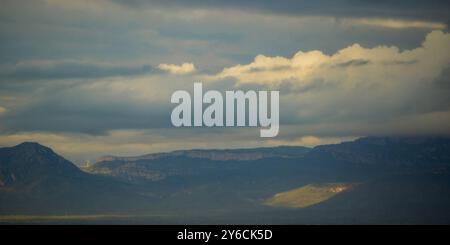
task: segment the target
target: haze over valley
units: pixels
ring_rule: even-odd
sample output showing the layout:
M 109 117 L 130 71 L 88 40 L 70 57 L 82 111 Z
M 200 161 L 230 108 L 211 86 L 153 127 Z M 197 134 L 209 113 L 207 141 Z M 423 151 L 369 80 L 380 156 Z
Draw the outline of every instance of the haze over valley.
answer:
M 323 145 L 312 148 L 297 146 L 283 146 L 268 148 L 217 150 L 185 150 L 132 157 L 108 156 L 82 170 L 50 149 L 37 143 L 26 142 L 13 147 L 0 148 L 0 221 L 6 223 L 26 222 L 75 223 L 161 223 L 172 224 L 195 223 L 203 224 L 222 223 L 319 224 L 377 224 L 450 223 L 450 173 L 450 140 L 446 138 L 396 138 L 368 137 L 333 145 Z

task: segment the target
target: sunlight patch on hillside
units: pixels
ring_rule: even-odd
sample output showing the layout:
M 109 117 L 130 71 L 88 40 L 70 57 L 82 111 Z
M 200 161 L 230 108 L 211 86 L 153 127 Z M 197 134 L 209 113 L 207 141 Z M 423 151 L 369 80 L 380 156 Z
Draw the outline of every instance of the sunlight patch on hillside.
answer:
M 329 183 L 325 184 L 311 184 L 298 188 L 283 192 L 277 193 L 272 197 L 266 200 L 263 204 L 269 206 L 279 207 L 296 208 L 303 208 L 323 202 L 333 197 L 338 194 L 348 190 L 348 189 L 352 187 L 352 184 L 340 183 Z

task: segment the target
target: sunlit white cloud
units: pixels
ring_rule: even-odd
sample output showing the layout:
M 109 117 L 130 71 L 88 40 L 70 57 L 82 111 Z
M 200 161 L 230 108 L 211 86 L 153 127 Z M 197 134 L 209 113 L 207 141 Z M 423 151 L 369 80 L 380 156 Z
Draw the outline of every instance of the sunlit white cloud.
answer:
M 214 75 L 204 77 L 214 84 L 233 79 L 238 87 L 254 87 L 262 86 L 281 91 L 281 123 L 301 126 L 303 134 L 326 134 L 330 135 L 343 133 L 349 135 L 388 134 L 450 134 L 449 129 L 444 122 L 450 122 L 450 81 L 449 77 L 450 59 L 450 34 L 440 31 L 433 31 L 426 36 L 421 46 L 410 50 L 403 50 L 394 46 L 378 46 L 371 48 L 365 48 L 358 44 L 354 44 L 331 55 L 318 50 L 305 52 L 299 51 L 291 58 L 278 56 L 274 57 L 259 55 L 250 63 L 229 67 Z
M 409 83 L 409 85 L 426 80 L 432 80 L 438 77 L 444 68 L 449 67 L 450 53 L 445 51 L 450 50 L 450 34 L 439 31 L 433 31 L 427 35 L 421 47 L 415 49 L 402 51 L 396 46 L 379 46 L 372 48 L 365 48 L 358 44 L 354 44 L 346 48 L 339 50 L 334 55 L 328 55 L 318 50 L 304 52 L 300 50 L 291 58 L 277 56 L 273 57 L 258 55 L 250 64 L 238 65 L 226 68 L 217 74 L 206 78 L 210 80 L 233 78 L 241 84 L 262 84 L 274 87 L 279 86 L 283 83 L 290 83 L 297 87 L 305 87 L 320 83 L 342 87 L 352 88 L 360 85 L 367 86 L 376 84 L 390 86 L 395 86 L 395 84 Z
M 190 63 L 184 63 L 180 65 L 170 64 L 162 64 L 158 65 L 158 68 L 163 71 L 169 72 L 169 73 L 181 75 L 183 74 L 187 74 L 195 72 L 196 68 L 195 68 L 194 64 Z

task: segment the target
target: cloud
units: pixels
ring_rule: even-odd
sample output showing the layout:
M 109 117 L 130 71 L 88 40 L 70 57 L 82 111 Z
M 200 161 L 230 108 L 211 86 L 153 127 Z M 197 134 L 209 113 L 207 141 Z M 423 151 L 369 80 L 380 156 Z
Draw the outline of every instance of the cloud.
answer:
M 318 145 L 333 144 L 339 143 L 345 141 L 350 141 L 355 139 L 359 137 L 352 136 L 342 137 L 320 137 L 308 135 L 306 136 L 300 136 L 297 134 L 295 134 L 295 137 L 290 139 L 273 139 L 270 143 L 270 145 L 275 145 L 273 146 L 282 145 L 292 145 L 296 146 L 301 145 L 299 146 L 313 147 Z
M 69 60 L 33 60 L 21 61 L 14 64 L 5 64 L 0 67 L 0 80 L 8 80 L 12 79 L 17 80 L 44 80 L 65 79 L 82 78 L 86 79 L 93 78 L 111 77 L 118 76 L 130 76 L 147 74 L 153 72 L 154 70 L 152 66 L 147 64 L 135 65 L 118 65 L 105 63 L 74 60 Z
M 123 69 L 140 68 L 150 60 L 155 67 L 160 63 L 177 64 L 181 61 L 190 60 L 203 71 L 216 72 L 224 67 L 239 63 L 246 63 L 257 54 L 289 56 L 299 49 L 306 50 L 319 49 L 326 53 L 333 53 L 338 49 L 353 42 L 369 47 L 382 43 L 403 48 L 415 47 L 429 29 L 417 28 L 395 29 L 364 25 L 342 25 L 339 19 L 352 18 L 362 18 L 373 19 L 373 13 L 387 13 L 377 19 L 398 19 L 404 22 L 413 21 L 448 23 L 441 17 L 436 19 L 405 17 L 401 14 L 418 13 L 434 16 L 448 15 L 445 7 L 448 1 L 437 3 L 422 2 L 418 12 L 417 2 L 373 4 L 367 1 L 354 3 L 331 1 L 321 3 L 296 1 L 286 1 L 282 4 L 276 4 L 271 1 L 213 1 L 176 1 L 168 3 L 164 1 L 124 1 L 120 4 L 108 0 L 94 1 L 37 1 L 3 1 L 0 11 L 2 21 L 0 37 L 1 65 L 33 60 L 99 61 L 108 61 L 132 62 L 131 68 L 127 64 Z M 346 14 L 350 7 L 355 8 L 350 15 Z
M 214 84 L 226 80 L 234 80 L 237 88 L 267 88 L 280 90 L 281 96 L 280 102 L 281 108 L 280 115 L 282 124 L 302 126 L 302 134 L 327 135 L 410 134 L 414 134 L 414 127 L 421 134 L 450 134 L 450 130 L 444 122 L 450 121 L 450 52 L 450 34 L 439 31 L 433 31 L 428 34 L 420 47 L 408 50 L 402 50 L 394 46 L 378 46 L 366 49 L 357 43 L 329 55 L 317 50 L 304 52 L 299 50 L 292 58 L 278 56 L 274 57 L 259 55 L 250 63 L 229 67 L 214 75 L 204 77 Z
M 206 78 L 214 80 L 229 78 L 235 78 L 239 84 L 261 84 L 273 87 L 279 87 L 283 83 L 291 83 L 294 87 L 306 89 L 319 83 L 327 85 L 351 88 L 361 85 L 365 86 L 374 85 L 384 85 L 405 83 L 414 84 L 423 81 L 436 79 L 445 68 L 449 66 L 450 54 L 446 51 L 450 50 L 450 34 L 439 31 L 433 31 L 427 35 L 425 40 L 419 48 L 401 51 L 397 46 L 379 46 L 372 48 L 365 48 L 358 44 L 354 44 L 346 48 L 339 50 L 334 55 L 329 55 L 317 50 L 305 52 L 299 51 L 291 59 L 279 56 L 271 57 L 259 55 L 249 64 L 232 66 L 224 69 L 219 73 Z
M 160 70 L 168 72 L 168 73 L 180 75 L 193 73 L 194 72 L 196 71 L 194 64 L 190 63 L 183 63 L 182 65 L 166 64 L 162 64 L 158 65 L 158 67 Z
M 33 1 L 2 1 L 0 32 L 0 144 L 7 145 L 26 140 L 47 143 L 63 153 L 79 158 L 114 152 L 131 155 L 156 151 L 186 148 L 221 147 L 245 147 L 284 144 L 302 144 L 311 145 L 337 141 L 347 137 L 402 134 L 411 135 L 450 134 L 450 82 L 448 25 L 450 1 L 420 1 L 402 0 L 389 2 L 320 0 L 316 1 L 289 0 L 278 2 L 266 0 L 248 1 L 206 1 L 188 0 L 178 1 L 110 0 L 90 1 L 37 0 Z M 173 129 L 170 123 L 170 113 L 174 106 L 169 100 L 173 91 L 181 89 L 191 91 L 193 81 L 205 81 L 204 77 L 212 80 L 203 87 L 223 91 L 233 89 L 280 89 L 281 126 L 278 138 L 263 141 L 258 136 L 258 129 L 236 128 Z M 430 29 L 440 29 L 429 34 Z
M 164 73 L 155 73 L 150 75 L 127 77 L 111 77 L 85 80 L 53 81 L 17 81 L 0 83 L 0 104 L 5 106 L 9 109 L 2 117 L 0 121 L 0 134 L 6 134 L 22 132 L 82 133 L 96 135 L 106 135 L 110 130 L 129 129 L 166 128 L 171 126 L 170 119 L 170 112 L 173 106 L 170 102 L 170 96 L 176 89 L 183 89 L 187 90 L 192 88 L 188 81 L 197 81 L 189 75 L 181 76 L 170 76 Z M 9 98 L 10 94 L 14 94 L 14 99 Z
M 434 21 L 412 20 L 393 19 L 371 18 L 343 18 L 338 20 L 342 25 L 353 26 L 367 26 L 387 28 L 395 29 L 418 28 L 437 30 L 447 29 L 447 25 L 445 23 Z
M 373 17 L 413 19 L 432 20 L 440 20 L 446 22 L 450 19 L 448 11 L 449 5 L 448 1 L 436 0 L 425 1 L 413 0 L 400 0 L 382 3 L 369 1 L 360 1 L 344 0 L 340 1 L 332 0 L 318 0 L 314 1 L 302 0 L 287 0 L 276 2 L 269 0 L 250 0 L 246 1 L 234 0 L 220 0 L 216 1 L 188 0 L 163 1 L 131 0 L 112 0 L 112 2 L 136 9 L 155 8 L 153 7 L 178 8 L 213 9 L 237 9 L 252 12 L 272 13 L 282 15 L 308 15 L 342 17 L 357 17 L 366 16 Z
M 450 121 L 450 79 L 449 56 L 450 34 L 438 30 L 428 34 L 420 47 L 404 50 L 394 46 L 379 46 L 368 48 L 355 44 L 329 55 L 321 51 L 300 51 L 292 57 L 258 55 L 251 63 L 228 67 L 216 74 L 205 76 L 211 81 L 205 84 L 205 89 L 228 90 L 234 86 L 241 89 L 280 89 L 280 119 L 281 125 L 279 139 L 285 140 L 310 135 L 321 137 L 341 137 L 374 134 L 414 134 L 414 129 L 421 134 L 450 134 L 448 127 L 443 122 Z M 39 81 L 27 83 L 19 82 L 3 83 L 0 95 L 0 102 L 9 110 L 1 116 L 0 128 L 2 133 L 32 132 L 79 133 L 94 135 L 106 135 L 113 130 L 158 129 L 170 128 L 170 111 L 174 108 L 169 99 L 174 91 L 181 89 L 191 91 L 193 82 L 204 81 L 205 75 L 196 72 L 179 76 L 173 76 L 160 72 L 155 74 L 132 77 L 112 77 L 60 83 Z M 10 100 L 11 92 L 19 99 Z M 10 87 L 23 90 L 6 90 Z M 254 138 L 257 133 L 247 135 Z M 225 131 L 217 131 L 220 136 Z

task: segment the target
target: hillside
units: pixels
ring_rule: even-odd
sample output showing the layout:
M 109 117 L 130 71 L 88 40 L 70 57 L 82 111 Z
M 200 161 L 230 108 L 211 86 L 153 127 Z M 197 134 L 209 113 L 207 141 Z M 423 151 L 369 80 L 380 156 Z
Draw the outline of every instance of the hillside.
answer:
M 75 165 L 57 154 L 49 148 L 36 143 L 26 142 L 13 147 L 0 148 L 0 214 L 57 214 L 78 213 L 121 212 L 124 207 L 130 208 L 134 206 L 133 201 L 140 203 L 147 201 L 142 197 L 134 193 L 130 185 L 107 177 L 92 175 L 79 170 Z
M 0 220 L 7 220 L 11 218 L 56 221 L 62 214 L 65 218 L 97 220 L 121 220 L 119 222 L 166 223 L 341 223 L 413 223 L 426 220 L 432 223 L 450 223 L 450 183 L 449 138 L 363 138 L 351 142 L 307 148 L 301 147 L 284 147 L 223 150 L 190 150 L 151 154 L 134 157 L 105 157 L 85 172 L 47 147 L 34 143 L 25 143 L 12 147 L 0 148 L 0 215 L 12 215 Z
M 310 184 L 302 187 L 287 191 L 278 193 L 269 199 L 264 201 L 264 205 L 272 206 L 276 207 L 299 208 L 303 208 L 317 204 L 325 201 L 345 191 L 348 191 L 352 186 L 356 186 L 355 184 L 339 183 L 329 183 L 325 184 Z

